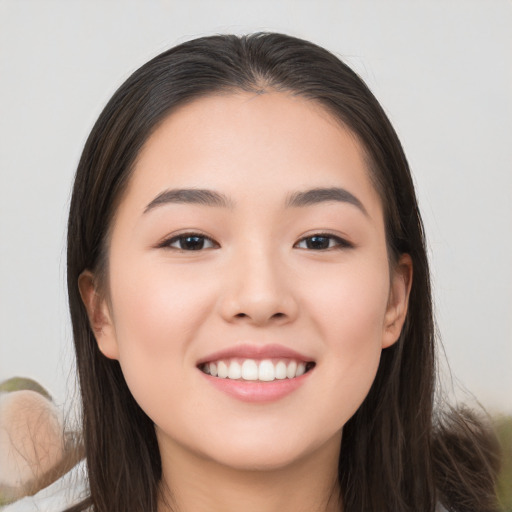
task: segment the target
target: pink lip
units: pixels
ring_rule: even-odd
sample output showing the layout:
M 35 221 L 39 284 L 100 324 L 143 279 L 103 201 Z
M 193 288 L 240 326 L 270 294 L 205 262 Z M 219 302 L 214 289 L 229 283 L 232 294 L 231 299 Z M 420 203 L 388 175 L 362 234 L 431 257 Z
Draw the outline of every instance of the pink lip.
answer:
M 197 366 L 209 362 L 233 358 L 255 359 L 259 360 L 264 359 L 280 358 L 287 359 L 294 359 L 298 361 L 309 362 L 314 361 L 314 359 L 289 348 L 277 344 L 261 345 L 240 344 L 229 348 L 212 353 L 197 361 Z
M 204 373 L 201 374 L 207 381 L 221 391 L 242 401 L 247 402 L 267 402 L 276 401 L 290 394 L 306 382 L 313 370 L 312 370 L 299 377 L 291 379 L 276 380 L 268 382 L 261 382 L 237 380 L 233 380 L 226 378 L 213 377 Z
M 291 379 L 276 380 L 267 382 L 236 380 L 214 377 L 202 372 L 202 376 L 211 384 L 221 391 L 242 401 L 249 402 L 269 402 L 278 400 L 288 395 L 297 389 L 309 379 L 312 369 L 301 376 Z M 210 354 L 198 360 L 197 365 L 198 369 L 204 363 L 235 358 L 260 360 L 265 359 L 291 359 L 304 362 L 313 362 L 314 358 L 307 356 L 287 347 L 275 344 L 262 345 L 240 344 Z

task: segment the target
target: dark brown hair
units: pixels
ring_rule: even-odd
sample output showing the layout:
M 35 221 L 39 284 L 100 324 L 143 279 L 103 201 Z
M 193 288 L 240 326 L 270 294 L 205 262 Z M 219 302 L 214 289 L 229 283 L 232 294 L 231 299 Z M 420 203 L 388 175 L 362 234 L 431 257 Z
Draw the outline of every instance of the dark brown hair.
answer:
M 283 91 L 318 102 L 357 136 L 366 153 L 370 173 L 383 203 L 390 261 L 407 252 L 412 258 L 414 275 L 407 318 L 399 342 L 383 351 L 376 379 L 363 404 L 344 427 L 339 468 L 339 479 L 345 511 L 433 511 L 440 499 L 449 510 L 495 511 L 494 490 L 495 467 L 488 447 L 480 440 L 481 426 L 470 416 L 452 412 L 447 421 L 442 415 L 434 417 L 435 347 L 430 281 L 423 229 L 410 171 L 401 144 L 384 111 L 362 80 L 335 55 L 309 42 L 281 34 L 261 33 L 247 36 L 221 35 L 192 40 L 166 51 L 142 66 L 118 89 L 101 114 L 86 143 L 75 178 L 68 225 L 68 289 L 83 409 L 83 432 L 90 486 L 90 498 L 75 510 L 91 505 L 95 511 L 156 511 L 162 467 L 153 423 L 136 403 L 125 382 L 118 362 L 105 358 L 98 349 L 77 285 L 79 274 L 89 268 L 104 285 L 108 271 L 109 229 L 141 148 L 160 122 L 179 106 L 214 93 Z M 465 452 L 457 453 L 457 447 L 465 443 Z

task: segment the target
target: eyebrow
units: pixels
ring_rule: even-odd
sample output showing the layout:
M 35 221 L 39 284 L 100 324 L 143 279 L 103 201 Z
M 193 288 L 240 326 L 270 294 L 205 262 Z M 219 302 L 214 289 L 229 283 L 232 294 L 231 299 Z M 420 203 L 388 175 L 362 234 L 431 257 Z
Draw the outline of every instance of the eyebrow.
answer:
M 295 192 L 289 196 L 286 202 L 286 207 L 302 207 L 319 204 L 325 202 L 338 202 L 347 203 L 357 207 L 363 213 L 368 217 L 368 213 L 361 201 L 351 193 L 345 189 L 337 187 L 333 187 L 329 188 L 317 188 L 301 192 Z
M 163 192 L 154 198 L 145 208 L 144 213 L 145 213 L 158 206 L 171 203 L 190 203 L 213 207 L 219 207 L 230 208 L 234 205 L 229 198 L 223 194 L 215 191 L 204 189 L 172 189 Z
M 233 208 L 234 202 L 226 195 L 216 191 L 205 189 L 171 189 L 163 192 L 154 198 L 145 208 L 144 214 L 158 206 L 173 203 L 182 203 L 197 204 L 212 207 Z M 332 187 L 328 188 L 316 188 L 304 191 L 293 192 L 286 200 L 285 204 L 286 208 L 305 207 L 326 202 L 338 202 L 347 203 L 357 207 L 363 213 L 368 216 L 367 211 L 361 201 L 351 193 L 345 189 L 337 187 Z

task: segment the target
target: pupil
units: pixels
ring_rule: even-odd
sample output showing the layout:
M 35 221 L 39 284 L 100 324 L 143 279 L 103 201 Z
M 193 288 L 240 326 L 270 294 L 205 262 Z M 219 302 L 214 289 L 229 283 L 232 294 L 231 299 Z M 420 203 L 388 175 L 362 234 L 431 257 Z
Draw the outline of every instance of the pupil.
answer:
M 329 239 L 328 237 L 316 236 L 312 236 L 314 237 L 310 237 L 307 241 L 307 245 L 308 249 L 327 249 L 329 246 Z
M 195 236 L 189 236 L 182 239 L 180 244 L 182 249 L 191 250 L 199 250 L 203 248 L 204 244 L 204 239 L 203 237 Z

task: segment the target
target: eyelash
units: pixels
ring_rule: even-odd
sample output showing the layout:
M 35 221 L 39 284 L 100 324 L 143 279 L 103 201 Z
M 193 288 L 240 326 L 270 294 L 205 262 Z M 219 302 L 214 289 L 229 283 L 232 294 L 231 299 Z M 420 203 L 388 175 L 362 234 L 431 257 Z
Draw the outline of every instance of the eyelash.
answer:
M 206 249 L 217 248 L 221 246 L 211 238 L 201 233 L 193 232 L 180 234 L 164 241 L 157 247 L 162 248 L 167 248 L 172 250 L 176 250 L 180 252 L 186 252 L 201 251 Z M 341 237 L 328 233 L 314 233 L 314 234 L 304 237 L 297 242 L 293 247 L 320 252 L 335 250 L 349 249 L 354 247 L 354 245 Z M 320 239 L 329 239 L 329 247 L 323 248 L 297 247 L 301 243 L 315 238 Z M 173 247 L 173 244 L 178 243 L 188 238 L 192 238 L 199 239 L 199 247 L 195 249 L 185 249 L 181 247 Z M 204 245 L 205 241 L 211 242 L 211 246 L 205 248 Z M 331 247 L 331 241 L 334 241 L 335 245 Z

